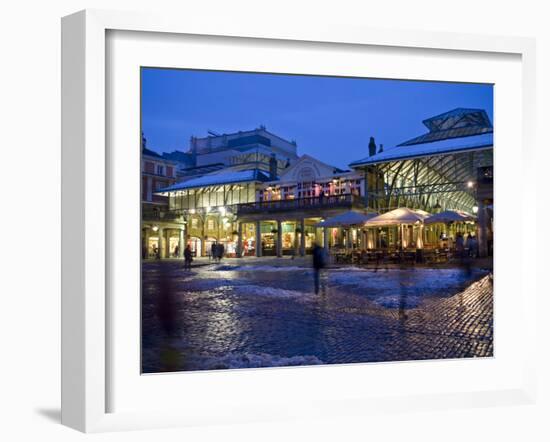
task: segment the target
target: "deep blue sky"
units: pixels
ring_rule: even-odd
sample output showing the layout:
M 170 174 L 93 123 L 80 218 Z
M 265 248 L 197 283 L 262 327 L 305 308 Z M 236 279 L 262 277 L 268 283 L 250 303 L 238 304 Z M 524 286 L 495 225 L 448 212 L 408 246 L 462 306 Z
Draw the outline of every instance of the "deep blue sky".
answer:
M 144 68 L 142 72 L 142 127 L 147 139 L 148 147 L 158 152 L 188 149 L 190 136 L 206 137 L 208 129 L 221 134 L 253 129 L 262 124 L 271 132 L 298 143 L 298 153 L 312 155 L 325 162 L 343 168 L 353 161 L 367 156 L 369 137 L 374 136 L 377 144 L 383 143 L 385 149 L 426 132 L 422 120 L 458 107 L 484 108 L 493 121 L 493 89 L 492 85 L 367 79 L 201 71 Z

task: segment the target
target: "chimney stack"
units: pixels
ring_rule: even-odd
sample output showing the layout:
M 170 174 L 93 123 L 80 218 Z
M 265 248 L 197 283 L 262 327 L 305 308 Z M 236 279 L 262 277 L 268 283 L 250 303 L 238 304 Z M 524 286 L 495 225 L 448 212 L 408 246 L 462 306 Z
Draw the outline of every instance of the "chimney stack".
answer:
M 369 149 L 369 156 L 372 156 L 376 154 L 376 148 L 377 148 L 374 137 L 371 136 L 370 139 L 368 147 Z

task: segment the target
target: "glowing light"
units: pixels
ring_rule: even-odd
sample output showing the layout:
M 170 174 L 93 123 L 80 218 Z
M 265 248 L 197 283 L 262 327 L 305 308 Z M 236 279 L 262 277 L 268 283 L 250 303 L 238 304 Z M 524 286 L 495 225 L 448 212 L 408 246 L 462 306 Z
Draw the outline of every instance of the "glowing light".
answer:
M 190 214 L 195 214 L 196 213 L 195 209 L 190 209 L 189 213 L 190 211 Z
M 467 183 L 467 187 L 470 188 L 472 188 L 474 185 L 473 181 L 468 181 Z
M 159 227 L 155 225 L 155 226 L 152 227 L 152 229 L 155 233 L 156 232 L 159 230 Z
M 474 214 L 477 214 L 478 212 L 478 208 L 479 207 L 476 206 L 472 207 L 472 210 Z
M 205 208 L 205 212 L 208 213 L 210 212 L 211 208 L 210 206 L 206 206 Z
M 226 212 L 226 208 L 224 207 L 220 207 L 219 209 L 219 213 L 220 213 L 222 217 L 225 216 Z

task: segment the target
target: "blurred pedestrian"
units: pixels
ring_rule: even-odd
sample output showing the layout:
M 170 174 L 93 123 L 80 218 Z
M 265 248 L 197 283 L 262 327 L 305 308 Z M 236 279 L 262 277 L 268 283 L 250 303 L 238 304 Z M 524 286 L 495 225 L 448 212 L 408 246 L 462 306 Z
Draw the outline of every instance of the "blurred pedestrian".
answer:
M 313 259 L 314 281 L 314 287 L 316 295 L 319 291 L 320 281 L 320 272 L 323 267 L 324 269 L 325 263 L 324 250 L 315 241 L 313 248 Z
M 214 241 L 211 246 L 210 257 L 209 255 L 209 260 L 213 260 L 215 261 L 217 257 L 217 243 Z
M 222 257 L 223 258 L 225 251 L 225 249 L 223 243 L 221 243 L 217 246 L 218 262 L 221 262 Z
M 191 263 L 193 259 L 192 257 L 192 253 L 190 245 L 188 244 L 184 250 L 184 269 L 189 270 L 191 269 Z
M 457 254 L 460 258 L 464 257 L 464 241 L 463 236 L 461 232 L 458 232 L 456 236 L 456 241 L 455 245 Z
M 473 257 L 474 257 L 473 252 L 474 247 L 473 246 L 473 241 L 474 243 L 473 237 L 471 233 L 469 233 L 466 240 L 466 247 L 468 255 L 468 256 Z

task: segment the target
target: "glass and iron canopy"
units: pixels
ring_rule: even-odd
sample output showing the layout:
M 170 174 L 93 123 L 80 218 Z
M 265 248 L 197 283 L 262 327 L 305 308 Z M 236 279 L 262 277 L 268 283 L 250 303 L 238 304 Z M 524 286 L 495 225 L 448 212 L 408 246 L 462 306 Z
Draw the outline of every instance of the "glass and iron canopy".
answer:
M 422 121 L 430 131 L 384 151 L 351 163 L 349 167 L 366 171 L 367 177 L 367 195 L 370 207 L 376 210 L 389 210 L 404 206 L 434 212 L 441 210 L 462 210 L 470 213 L 476 205 L 476 195 L 480 174 L 486 175 L 487 170 L 492 170 L 493 160 L 493 127 L 485 111 L 480 109 L 471 109 L 459 108 Z

